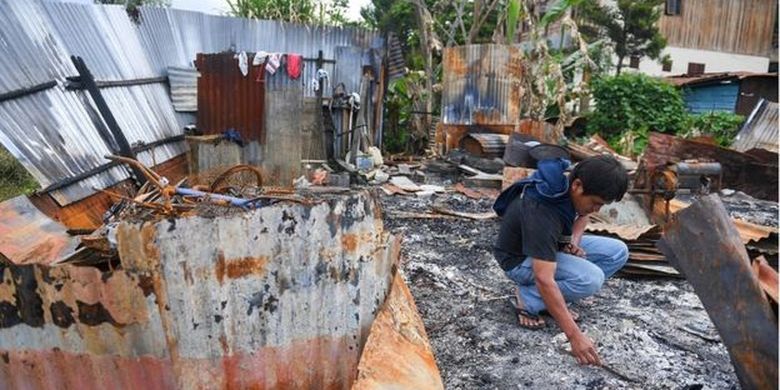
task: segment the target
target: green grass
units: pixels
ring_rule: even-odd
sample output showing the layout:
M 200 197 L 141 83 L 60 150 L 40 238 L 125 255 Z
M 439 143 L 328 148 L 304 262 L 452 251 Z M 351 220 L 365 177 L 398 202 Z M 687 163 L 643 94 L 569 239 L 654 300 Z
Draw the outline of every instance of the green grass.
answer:
M 23 194 L 30 194 L 39 188 L 39 184 L 9 152 L 4 147 L 0 146 L 0 201 L 5 200 Z

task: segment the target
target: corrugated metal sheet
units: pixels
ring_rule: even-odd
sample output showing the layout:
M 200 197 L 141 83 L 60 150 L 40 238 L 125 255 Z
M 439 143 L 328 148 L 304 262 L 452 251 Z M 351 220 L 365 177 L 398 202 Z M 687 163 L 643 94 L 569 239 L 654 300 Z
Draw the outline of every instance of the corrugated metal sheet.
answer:
M 748 118 L 730 148 L 743 152 L 755 148 L 759 148 L 771 151 L 777 153 L 780 149 L 778 142 L 778 103 L 771 102 L 762 99 L 756 106 Z
M 493 158 L 503 156 L 509 136 L 504 134 L 482 133 L 470 133 L 461 140 L 461 146 L 467 151 L 472 154 L 480 156 Z
M 117 234 L 122 267 L 113 271 L 89 267 L 57 266 L 0 267 L 0 388 L 118 388 L 348 388 L 356 377 L 358 361 L 374 319 L 391 286 L 392 269 L 400 253 L 400 241 L 385 233 L 376 200 L 365 191 L 348 195 L 324 195 L 307 204 L 278 204 L 249 212 L 228 212 L 143 223 L 122 223 Z
M 62 3 L 42 0 L 22 1 L 0 0 L 0 89 L 1 93 L 56 80 L 59 86 L 36 94 L 0 103 L 0 142 L 18 159 L 43 187 L 91 170 L 105 163 L 104 155 L 110 152 L 96 129 L 103 123 L 85 92 L 68 91 L 63 88 L 65 77 L 78 75 L 70 61 L 70 55 L 82 56 L 97 80 L 124 80 L 165 76 L 169 67 L 192 68 L 196 53 L 215 53 L 231 50 L 297 52 L 313 59 L 321 49 L 326 59 L 334 59 L 336 46 L 383 47 L 384 41 L 376 32 L 351 28 L 321 28 L 267 21 L 260 21 L 209 15 L 166 8 L 142 7 L 139 25 L 131 22 L 122 6 Z M 174 112 L 167 89 L 162 83 L 138 86 L 106 88 L 101 91 L 130 144 L 146 144 L 180 134 L 182 126 L 195 122 L 192 114 Z M 123 168 L 115 168 L 52 193 L 60 204 L 68 204 L 94 193 L 94 188 L 105 188 L 129 177 Z M 158 164 L 184 152 L 184 144 L 180 142 L 156 147 L 151 151 L 142 153 L 138 157 L 148 165 Z M 299 84 L 308 83 L 317 70 L 308 65 Z M 331 63 L 323 67 L 333 76 L 335 70 Z M 315 96 L 314 91 L 306 88 L 306 96 Z M 359 72 L 349 76 L 359 80 Z M 325 88 L 325 96 L 330 95 L 330 88 Z
M 168 66 L 192 67 L 196 53 L 218 53 L 226 51 L 239 51 L 255 52 L 261 50 L 268 52 L 297 53 L 307 58 L 316 58 L 321 49 L 325 59 L 336 60 L 336 48 L 340 46 L 353 46 L 365 49 L 371 48 L 384 49 L 384 40 L 377 32 L 357 28 L 319 27 L 273 21 L 250 20 L 204 14 L 167 8 L 141 7 L 141 22 L 138 28 L 153 67 L 162 74 Z M 295 81 L 309 85 L 316 74 L 314 63 L 307 61 L 302 78 Z M 330 84 L 335 86 L 333 76 L 335 69 L 333 63 L 326 63 L 323 67 L 331 77 Z M 306 97 L 316 96 L 313 90 L 306 88 Z M 350 79 L 360 80 L 360 73 L 350 74 Z M 330 96 L 330 88 L 325 88 L 324 96 Z
M 683 87 L 683 97 L 688 111 L 695 113 L 705 113 L 717 111 L 729 112 L 734 113 L 739 93 L 739 82 L 736 80 L 726 80 L 721 84 Z
M 388 80 L 391 81 L 404 76 L 406 72 L 406 65 L 400 41 L 394 33 L 390 33 L 388 39 L 387 69 L 388 71 Z
M 470 45 L 444 48 L 443 58 L 442 123 L 446 125 L 460 124 L 465 125 L 479 124 L 484 125 L 517 124 L 519 120 L 520 110 L 522 67 L 522 53 L 519 48 L 502 45 L 485 44 L 487 45 Z
M 597 222 L 590 222 L 587 227 L 587 230 L 591 232 L 604 232 L 616 235 L 625 240 L 636 240 L 646 233 L 659 230 L 657 225 L 638 225 L 634 224 L 628 225 L 621 225 Z
M 232 52 L 219 54 L 198 54 L 196 61 L 196 66 L 200 74 L 197 82 L 198 90 L 198 128 L 205 134 L 220 134 L 230 129 L 238 131 L 244 141 L 258 141 L 263 139 L 263 134 L 265 106 L 265 76 L 266 72 L 263 66 L 254 66 L 250 64 L 255 53 L 247 53 L 249 63 L 246 77 L 239 69 L 239 61 Z
M 41 212 L 24 196 L 20 196 L 0 203 L 0 254 L 15 264 L 43 263 L 48 264 L 65 258 L 73 254 L 80 241 L 69 235 L 65 227 L 49 218 Z
M 139 44 L 135 30 L 122 7 L 82 5 L 37 1 L 26 2 L 0 1 L 1 14 L 0 31 L 5 43 L 0 50 L 4 59 L 0 64 L 0 87 L 4 92 L 53 79 L 63 85 L 65 77 L 78 75 L 69 59 L 70 54 L 82 56 L 98 80 L 118 80 L 155 76 L 154 72 L 145 63 L 145 55 Z M 0 140 L 25 166 L 43 187 L 90 170 L 108 162 L 102 157 L 110 152 L 99 135 L 96 126 L 103 126 L 96 110 L 83 91 L 73 92 L 57 87 L 47 91 L 0 103 Z M 148 143 L 178 134 L 178 126 L 165 88 L 162 84 L 103 89 L 103 94 L 130 143 Z M 94 193 L 93 187 L 104 188 L 128 177 L 122 168 L 116 168 L 51 194 L 60 204 L 67 204 Z M 163 145 L 139 157 L 146 163 L 161 162 L 183 152 L 183 145 Z
M 174 109 L 178 112 L 195 112 L 198 110 L 197 101 L 197 82 L 199 74 L 196 69 L 192 68 L 168 67 L 168 76 L 171 94 L 171 98 Z

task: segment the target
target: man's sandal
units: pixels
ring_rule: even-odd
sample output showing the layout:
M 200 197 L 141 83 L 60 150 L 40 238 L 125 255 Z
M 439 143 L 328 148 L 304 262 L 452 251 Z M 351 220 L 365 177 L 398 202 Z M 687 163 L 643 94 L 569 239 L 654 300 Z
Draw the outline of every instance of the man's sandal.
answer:
M 507 300 L 514 310 L 516 318 L 520 327 L 532 330 L 537 330 L 542 329 L 546 326 L 546 322 L 538 315 L 533 314 L 522 308 L 518 307 L 516 297 L 511 297 Z M 528 325 L 523 323 L 520 319 L 520 317 L 527 319 L 536 323 L 535 325 Z
M 578 322 L 581 318 L 581 316 L 577 312 L 570 309 L 568 309 L 572 317 L 573 321 Z M 542 315 L 552 317 L 551 312 L 550 314 L 548 310 L 543 310 L 538 314 Z

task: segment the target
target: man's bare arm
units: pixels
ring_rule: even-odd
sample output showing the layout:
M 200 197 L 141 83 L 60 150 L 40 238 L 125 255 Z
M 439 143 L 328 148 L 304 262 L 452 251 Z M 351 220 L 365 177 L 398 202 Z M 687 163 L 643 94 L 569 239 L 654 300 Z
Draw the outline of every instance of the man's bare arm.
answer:
M 589 217 L 586 215 L 582 216 L 579 216 L 574 222 L 572 229 L 572 236 L 570 244 L 567 244 L 563 251 L 570 254 L 584 258 L 588 254 L 580 247 L 581 239 L 587 226 L 588 221 Z
M 533 268 L 536 284 L 547 309 L 559 325 L 571 343 L 572 353 L 580 364 L 587 364 L 600 365 L 600 359 L 591 340 L 583 334 L 573 319 L 565 303 L 563 296 L 554 279 L 554 276 L 557 264 L 555 262 L 533 259 Z

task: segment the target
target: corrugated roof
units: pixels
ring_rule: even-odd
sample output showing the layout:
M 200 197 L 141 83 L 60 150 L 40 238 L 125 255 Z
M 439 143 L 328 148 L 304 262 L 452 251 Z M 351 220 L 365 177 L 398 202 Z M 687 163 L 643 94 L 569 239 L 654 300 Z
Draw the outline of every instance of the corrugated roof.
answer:
M 777 153 L 780 148 L 778 144 L 778 103 L 768 101 L 764 99 L 761 99 L 749 116 L 731 146 L 732 149 L 743 152 L 755 148 L 759 148 L 768 150 Z
M 696 84 L 709 83 L 724 80 L 732 79 L 737 79 L 741 80 L 746 78 L 755 77 L 773 77 L 777 78 L 778 74 L 776 73 L 764 73 L 742 72 L 725 72 L 721 73 L 706 73 L 696 76 L 690 76 L 686 74 L 671 76 L 664 78 L 665 81 L 676 86 L 688 86 Z

